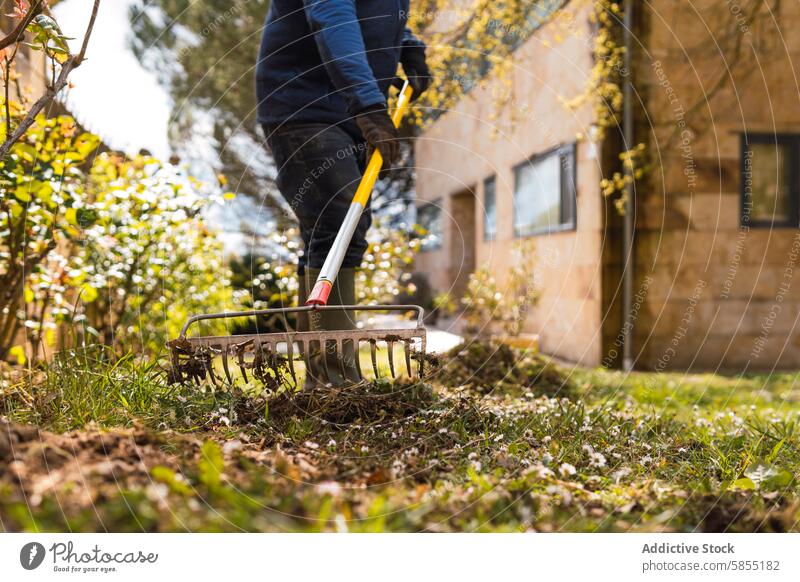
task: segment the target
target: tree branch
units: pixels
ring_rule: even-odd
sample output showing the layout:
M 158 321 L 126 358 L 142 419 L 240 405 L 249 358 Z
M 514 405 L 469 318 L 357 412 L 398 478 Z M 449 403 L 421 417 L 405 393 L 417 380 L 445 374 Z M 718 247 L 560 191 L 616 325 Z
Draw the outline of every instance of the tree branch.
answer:
M 13 145 L 21 138 L 34 122 L 36 117 L 60 92 L 66 86 L 69 74 L 83 62 L 88 45 L 89 39 L 92 33 L 97 16 L 100 0 L 94 0 L 94 3 L 89 23 L 85 33 L 80 52 L 76 55 L 70 56 L 62 66 L 59 74 L 52 86 L 48 88 L 44 95 L 36 101 L 12 134 L 5 141 L 0 148 L 0 160 L 5 158 Z

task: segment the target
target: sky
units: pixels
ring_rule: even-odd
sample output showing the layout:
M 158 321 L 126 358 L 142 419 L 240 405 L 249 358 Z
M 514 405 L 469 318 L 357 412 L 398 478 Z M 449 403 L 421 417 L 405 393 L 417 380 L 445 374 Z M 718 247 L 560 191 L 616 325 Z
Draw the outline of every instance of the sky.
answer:
M 171 108 L 171 100 L 166 90 L 159 85 L 155 74 L 145 70 L 129 48 L 128 39 L 130 32 L 128 9 L 134 0 L 113 0 L 101 2 L 96 23 L 88 48 L 86 61 L 70 75 L 70 81 L 74 86 L 69 92 L 66 102 L 68 108 L 84 127 L 100 136 L 112 148 L 134 154 L 144 147 L 158 158 L 164 159 L 169 156 L 168 130 Z M 54 13 L 64 33 L 74 39 L 71 43 L 72 51 L 77 52 L 91 12 L 92 0 L 66 0 L 55 6 Z

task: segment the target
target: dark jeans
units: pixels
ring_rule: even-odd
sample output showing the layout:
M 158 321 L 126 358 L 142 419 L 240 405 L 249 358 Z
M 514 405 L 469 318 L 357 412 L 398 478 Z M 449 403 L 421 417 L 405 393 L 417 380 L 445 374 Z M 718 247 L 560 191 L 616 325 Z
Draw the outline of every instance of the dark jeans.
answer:
M 349 208 L 365 167 L 366 145 L 342 129 L 325 124 L 303 123 L 277 127 L 264 126 L 267 143 L 278 168 L 277 181 L 278 189 L 298 219 L 305 252 L 300 259 L 299 272 L 304 273 L 304 267 L 321 268 Z M 367 246 L 366 234 L 371 224 L 371 212 L 367 206 L 360 220 L 342 264 L 343 269 L 359 266 Z

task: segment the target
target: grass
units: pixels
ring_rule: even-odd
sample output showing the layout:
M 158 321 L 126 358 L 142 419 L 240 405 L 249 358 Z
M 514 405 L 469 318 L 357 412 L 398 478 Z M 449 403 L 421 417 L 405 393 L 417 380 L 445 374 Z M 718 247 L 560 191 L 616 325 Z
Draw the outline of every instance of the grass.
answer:
M 9 531 L 756 531 L 798 531 L 798 478 L 800 474 L 798 374 L 737 377 L 617 372 L 560 367 L 540 357 L 499 346 L 473 344 L 454 351 L 425 382 L 373 382 L 355 388 L 269 395 L 249 387 L 223 391 L 167 385 L 158 366 L 129 357 L 114 361 L 99 350 L 61 358 L 34 375 L 8 371 L 0 392 L 0 412 L 8 421 L 0 426 L 0 526 Z

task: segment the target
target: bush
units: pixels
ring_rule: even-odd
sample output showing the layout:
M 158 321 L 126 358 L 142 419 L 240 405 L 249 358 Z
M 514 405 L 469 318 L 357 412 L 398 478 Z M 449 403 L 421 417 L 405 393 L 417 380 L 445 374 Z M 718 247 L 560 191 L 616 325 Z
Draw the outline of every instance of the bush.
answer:
M 468 332 L 472 334 L 480 334 L 488 327 L 491 333 L 495 324 L 499 325 L 504 334 L 517 337 L 522 331 L 529 309 L 538 302 L 539 291 L 535 283 L 535 246 L 533 242 L 528 241 L 518 245 L 515 250 L 514 265 L 510 270 L 509 277 L 503 288 L 496 279 L 487 265 L 470 274 L 467 291 L 462 299 Z
M 12 355 L 19 364 L 41 353 L 42 346 L 59 349 L 98 342 L 115 346 L 119 353 L 132 349 L 160 352 L 167 336 L 176 334 L 187 315 L 200 311 L 234 308 L 238 298 L 230 290 L 228 270 L 222 259 L 222 245 L 202 220 L 202 212 L 211 202 L 222 199 L 219 193 L 184 175 L 178 168 L 143 155 L 130 159 L 107 152 L 92 158 L 100 142 L 96 135 L 80 133 L 74 120 L 67 115 L 49 119 L 41 116 L 0 164 L 0 289 L 0 360 Z M 11 107 L 12 116 L 22 115 L 21 107 Z

